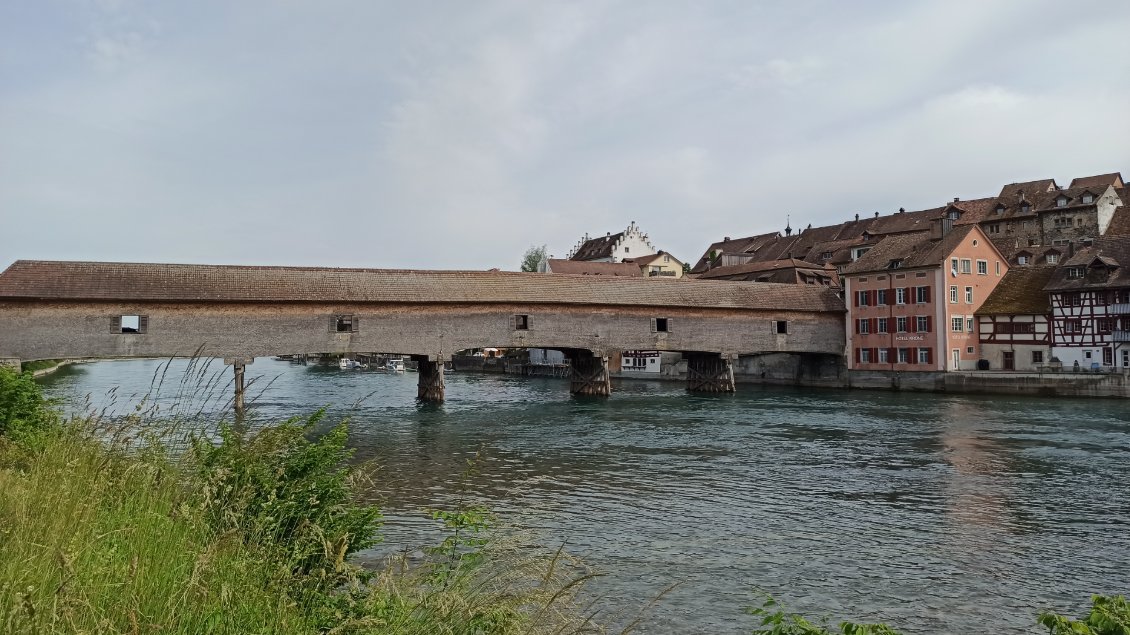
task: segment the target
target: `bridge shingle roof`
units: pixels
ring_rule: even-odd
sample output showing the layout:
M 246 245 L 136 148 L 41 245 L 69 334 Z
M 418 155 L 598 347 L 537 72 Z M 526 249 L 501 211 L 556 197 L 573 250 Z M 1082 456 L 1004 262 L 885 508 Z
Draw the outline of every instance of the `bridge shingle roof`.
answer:
M 832 289 L 804 285 L 657 279 L 487 271 L 445 271 L 127 263 L 19 260 L 0 274 L 0 300 L 39 300 L 181 302 L 454 303 L 516 303 L 819 311 L 845 311 L 844 304 Z

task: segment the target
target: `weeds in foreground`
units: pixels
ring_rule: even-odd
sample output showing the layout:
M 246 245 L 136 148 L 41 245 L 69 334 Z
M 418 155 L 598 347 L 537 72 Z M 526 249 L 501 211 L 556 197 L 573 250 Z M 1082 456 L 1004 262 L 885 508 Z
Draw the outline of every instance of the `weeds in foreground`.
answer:
M 455 635 L 602 632 L 574 603 L 577 592 L 591 576 L 560 550 L 555 554 L 531 545 L 520 535 L 498 533 L 479 509 L 455 509 L 442 516 L 450 534 L 420 562 L 400 557 L 369 571 L 352 563 L 349 555 L 379 541 L 380 511 L 357 500 L 358 487 L 371 473 L 351 464 L 344 423 L 317 438 L 311 437 L 322 414 L 247 431 L 209 425 L 193 442 L 168 444 L 142 406 L 113 426 L 102 417 L 62 421 L 27 376 L 0 369 L 0 421 L 13 422 L 0 437 L 0 633 L 156 632 L 181 633 L 448 633 Z

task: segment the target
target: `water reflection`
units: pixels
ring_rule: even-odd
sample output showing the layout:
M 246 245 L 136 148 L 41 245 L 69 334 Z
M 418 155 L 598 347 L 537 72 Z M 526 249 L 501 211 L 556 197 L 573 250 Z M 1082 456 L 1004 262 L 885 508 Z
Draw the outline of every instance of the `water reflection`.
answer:
M 1122 495 L 1130 472 L 1130 409 L 1120 402 L 772 389 L 742 386 L 738 395 L 723 398 L 688 396 L 677 384 L 621 383 L 610 400 L 573 400 L 562 381 L 454 374 L 447 377 L 448 401 L 438 407 L 415 405 L 415 375 L 385 375 L 296 366 L 260 359 L 247 372 L 270 387 L 252 401 L 252 421 L 268 421 L 329 406 L 326 426 L 347 415 L 359 458 L 377 460 L 384 468 L 371 496 L 385 505 L 391 544 L 419 544 L 434 537 L 432 525 L 419 510 L 449 505 L 464 485 L 513 521 L 541 531 L 548 545 L 568 540 L 571 550 L 610 573 L 593 586 L 605 606 L 639 607 L 673 581 L 685 583 L 664 599 L 641 633 L 739 633 L 751 630 L 741 608 L 756 601 L 749 588 L 762 587 L 807 613 L 889 621 L 909 633 L 975 632 L 1031 633 L 1035 613 L 1046 606 L 1078 611 L 1092 593 L 1130 590 L 1130 502 Z M 90 392 L 94 401 L 119 384 L 115 405 L 147 390 L 159 362 L 141 361 L 81 365 L 45 382 L 51 392 L 75 403 Z M 226 411 L 217 400 L 181 405 L 219 419 Z M 483 450 L 479 474 L 467 477 L 467 461 Z M 211 383 L 224 395 L 225 374 Z

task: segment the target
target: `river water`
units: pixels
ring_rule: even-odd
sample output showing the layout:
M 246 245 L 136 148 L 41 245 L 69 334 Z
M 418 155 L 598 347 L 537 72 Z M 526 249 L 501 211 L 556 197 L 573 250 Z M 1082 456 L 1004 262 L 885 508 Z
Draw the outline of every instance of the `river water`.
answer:
M 414 404 L 416 375 L 350 371 L 260 359 L 248 367 L 255 420 L 271 420 L 330 407 L 328 420 L 351 417 L 351 442 L 362 456 L 384 465 L 374 493 L 386 512 L 385 543 L 399 547 L 429 543 L 435 526 L 420 510 L 450 505 L 464 485 L 510 522 L 537 529 L 548 546 L 565 541 L 570 552 L 607 574 L 590 585 L 610 622 L 624 622 L 670 584 L 682 583 L 650 609 L 638 633 L 749 633 L 755 623 L 742 609 L 760 602 L 758 588 L 805 615 L 887 622 L 907 633 L 1037 633 L 1035 614 L 1047 607 L 1082 615 L 1092 593 L 1130 593 L 1130 405 L 1120 401 L 965 396 L 739 386 L 734 396 L 692 396 L 671 382 L 623 381 L 608 400 L 571 399 L 565 381 L 468 374 L 447 375 L 447 401 L 438 407 Z M 92 405 L 123 413 L 149 388 L 161 361 L 136 360 L 79 364 L 42 381 L 48 393 L 77 408 L 89 394 Z M 186 362 L 172 362 L 156 403 L 218 418 L 225 404 L 227 372 L 211 391 L 202 379 L 177 387 Z M 482 450 L 478 476 L 466 477 L 466 461 Z

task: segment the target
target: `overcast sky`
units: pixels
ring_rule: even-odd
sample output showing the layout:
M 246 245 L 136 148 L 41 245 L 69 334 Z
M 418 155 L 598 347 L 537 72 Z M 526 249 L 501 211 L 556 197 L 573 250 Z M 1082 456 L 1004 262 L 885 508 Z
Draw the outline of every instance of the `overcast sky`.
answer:
M 0 268 L 17 258 L 424 268 L 516 269 L 526 247 L 543 244 L 561 258 L 583 233 L 617 232 L 635 219 L 658 247 L 693 262 L 713 240 L 783 229 L 788 213 L 795 228 L 839 222 L 855 215 L 937 206 L 949 199 L 994 195 L 1005 182 L 1121 171 L 1130 179 L 1130 4 L 1127 0 L 735 1 L 413 2 L 280 1 L 0 0 Z

